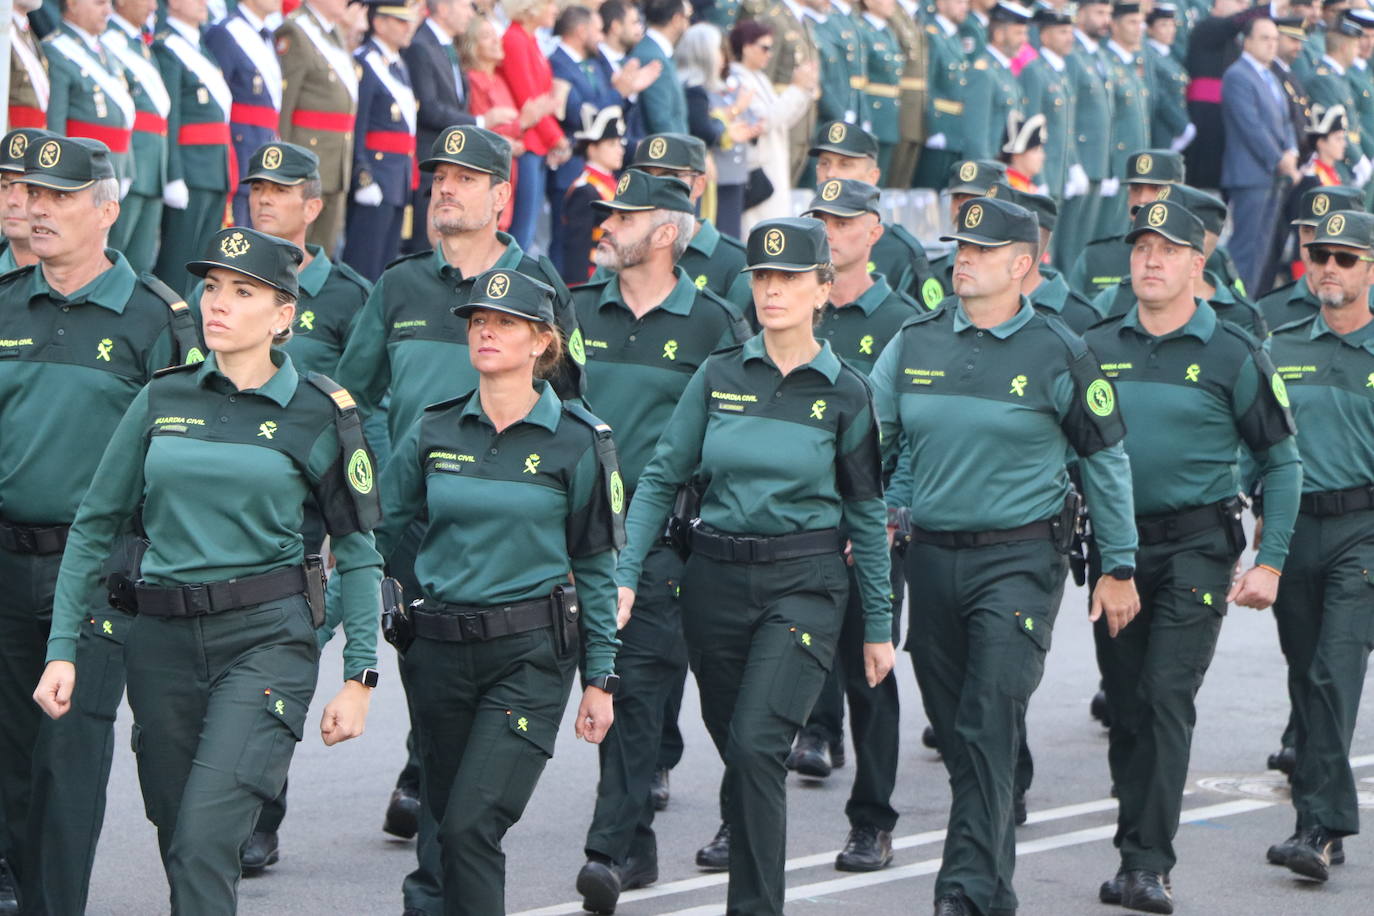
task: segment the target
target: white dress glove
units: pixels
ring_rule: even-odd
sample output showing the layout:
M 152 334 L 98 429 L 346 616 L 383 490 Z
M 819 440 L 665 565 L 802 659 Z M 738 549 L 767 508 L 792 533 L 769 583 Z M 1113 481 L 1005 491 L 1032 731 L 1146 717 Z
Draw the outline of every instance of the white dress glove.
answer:
M 186 209 L 189 203 L 189 191 L 184 180 L 178 179 L 165 185 L 162 197 L 165 205 L 174 209 Z
M 1069 166 L 1063 193 L 1066 199 L 1081 196 L 1087 193 L 1090 187 L 1090 182 L 1084 170 L 1080 164 L 1076 163 Z
M 132 184 L 132 178 L 124 178 L 120 180 L 119 196 L 122 201 L 126 197 Z
M 1194 124 L 1190 122 L 1187 125 L 1183 133 L 1172 141 L 1170 147 L 1171 151 L 1176 152 L 1180 152 L 1187 148 L 1196 136 L 1196 128 Z
M 370 207 L 375 207 L 383 204 L 383 193 L 379 185 L 374 183 L 357 190 L 354 195 L 354 201 L 360 205 Z
M 947 141 L 945 136 L 942 132 L 928 137 L 925 146 L 932 149 L 941 150 L 946 149 Z
M 1101 181 L 1100 192 L 1100 196 L 1105 198 L 1109 197 L 1113 197 L 1118 193 L 1121 181 L 1117 178 L 1108 178 Z

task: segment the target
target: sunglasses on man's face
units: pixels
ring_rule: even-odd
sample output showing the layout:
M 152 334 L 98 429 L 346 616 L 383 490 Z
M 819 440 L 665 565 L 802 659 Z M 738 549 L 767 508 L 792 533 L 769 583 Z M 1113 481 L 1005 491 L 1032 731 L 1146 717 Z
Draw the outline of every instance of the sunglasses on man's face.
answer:
M 1343 251 L 1337 252 L 1330 249 L 1313 247 L 1309 249 L 1309 257 L 1313 263 L 1319 266 L 1324 266 L 1333 258 L 1338 266 L 1345 269 L 1349 269 L 1361 261 L 1374 262 L 1374 258 L 1360 255 L 1350 252 Z

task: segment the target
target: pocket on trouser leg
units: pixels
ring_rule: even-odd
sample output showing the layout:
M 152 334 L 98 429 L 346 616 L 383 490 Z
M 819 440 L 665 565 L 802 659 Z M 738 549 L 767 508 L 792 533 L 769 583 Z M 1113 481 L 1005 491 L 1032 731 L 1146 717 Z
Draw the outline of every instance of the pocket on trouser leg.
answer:
M 1193 558 L 1183 557 L 1178 562 L 1174 579 L 1177 598 L 1181 602 L 1177 641 L 1171 648 L 1178 663 L 1187 665 L 1198 677 L 1197 688 L 1213 657 L 1222 621 L 1228 610 L 1226 599 L 1230 586 L 1224 577 L 1235 563 L 1228 563 L 1220 570 L 1216 562 L 1197 561 Z
M 1005 658 L 998 673 L 999 686 L 1003 693 L 1024 703 L 1028 701 L 1043 676 L 1045 658 L 1051 646 L 1052 625 L 1050 616 L 1035 610 L 1015 611 L 1010 620 L 1017 633 L 1007 641 Z
M 266 690 L 264 694 L 263 712 L 244 741 L 235 770 L 235 778 L 239 785 L 265 801 L 273 799 L 280 793 L 286 778 L 295 745 L 301 740 L 308 706 L 282 692 Z
M 772 711 L 786 721 L 799 727 L 805 723 L 833 661 L 835 646 L 834 637 L 812 631 L 798 624 L 791 624 L 789 628 L 789 639 L 772 682 L 769 699 Z
M 124 641 L 133 619 L 108 609 L 103 614 L 86 619 L 78 638 L 77 661 L 82 676 L 78 680 L 72 699 L 74 707 L 86 715 L 113 721 L 116 715 L 125 677 L 123 651 Z

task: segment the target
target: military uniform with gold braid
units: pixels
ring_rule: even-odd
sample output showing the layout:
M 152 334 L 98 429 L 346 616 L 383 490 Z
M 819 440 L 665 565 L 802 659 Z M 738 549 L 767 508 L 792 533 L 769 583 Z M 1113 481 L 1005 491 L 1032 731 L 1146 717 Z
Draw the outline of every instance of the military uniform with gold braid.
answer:
M 50 88 L 46 58 L 29 24 L 28 18 L 16 9 L 12 14 L 8 111 L 8 129 L 46 126 L 46 111 Z
M 898 0 L 888 25 L 896 35 L 905 60 L 899 84 L 898 142 L 889 167 L 889 186 L 895 188 L 911 188 L 925 138 L 928 98 L 927 62 L 929 56 L 927 34 L 918 15 L 920 11 L 918 6 Z
M 789 86 L 798 65 L 805 63 L 819 63 L 819 54 L 806 29 L 806 23 L 811 21 L 809 16 L 800 21 L 787 5 L 777 1 L 755 17 L 762 24 L 770 27 L 773 31 L 774 51 L 769 60 L 767 76 L 779 94 Z M 789 133 L 789 164 L 793 181 L 797 180 L 805 168 L 809 142 L 816 122 L 815 106 L 811 106 Z
M 965 125 L 963 119 L 968 88 L 968 64 L 955 25 L 937 16 L 934 21 L 926 25 L 928 56 L 927 79 L 929 107 L 926 118 L 926 145 L 921 153 L 914 184 L 917 188 L 944 189 L 949 167 L 963 155 Z

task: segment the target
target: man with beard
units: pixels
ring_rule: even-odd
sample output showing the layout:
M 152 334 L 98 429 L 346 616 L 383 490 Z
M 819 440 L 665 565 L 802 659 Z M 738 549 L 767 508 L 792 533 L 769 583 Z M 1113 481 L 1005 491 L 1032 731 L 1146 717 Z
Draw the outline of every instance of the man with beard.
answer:
M 725 301 L 706 288 L 699 288 L 677 262 L 697 229 L 687 185 L 674 177 L 656 177 L 632 168 L 621 177 L 614 200 L 592 202 L 591 207 L 608 212 L 593 258 L 611 276 L 576 288 L 573 298 L 586 349 L 587 399 L 593 410 L 615 430 L 627 501 L 689 379 L 712 350 L 746 340 L 749 329 Z M 684 560 L 665 542 L 651 548 L 638 586 L 633 618 L 619 621 L 621 646 L 615 664 L 623 686 L 617 697 L 616 724 L 599 748 L 601 771 L 595 810 L 585 843 L 587 862 L 577 876 L 577 887 L 589 912 L 613 913 L 620 892 L 657 881 L 657 847 L 652 825 L 655 809 L 650 791 L 654 780 L 667 700 L 684 678 L 687 665 L 677 594 Z

